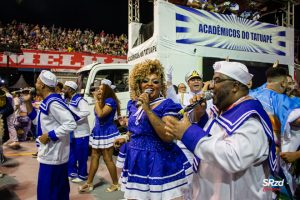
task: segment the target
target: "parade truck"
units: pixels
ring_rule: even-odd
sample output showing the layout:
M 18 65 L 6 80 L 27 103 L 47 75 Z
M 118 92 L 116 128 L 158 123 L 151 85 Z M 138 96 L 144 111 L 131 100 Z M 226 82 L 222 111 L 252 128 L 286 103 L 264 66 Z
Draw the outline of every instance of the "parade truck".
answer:
M 127 63 L 119 64 L 106 64 L 94 63 L 83 67 L 77 72 L 79 75 L 79 88 L 91 107 L 91 112 L 93 114 L 94 102 L 91 90 L 104 78 L 111 80 L 116 87 L 116 92 L 118 97 L 121 102 L 121 111 L 124 116 L 129 97 L 129 90 L 127 82 L 130 71 L 134 65 L 147 59 L 159 59 L 163 65 L 167 70 L 171 65 L 173 69 L 173 84 L 176 85 L 184 81 L 184 76 L 191 70 L 195 69 L 202 73 L 204 81 L 211 79 L 213 74 L 212 64 L 216 61 L 227 59 L 242 62 L 248 66 L 250 72 L 254 74 L 254 85 L 262 84 L 265 80 L 264 71 L 269 67 L 277 60 L 282 65 L 288 68 L 290 74 L 294 73 L 293 67 L 294 63 L 294 29 L 272 24 L 240 18 L 234 15 L 226 15 L 188 7 L 183 5 L 174 4 L 163 0 L 157 0 L 153 2 L 153 21 L 145 23 L 138 20 L 129 20 L 128 33 L 128 46 Z M 134 13 L 132 9 L 138 7 L 133 2 L 133 0 L 129 0 L 129 14 Z M 91 113 L 89 121 L 92 126 L 94 123 L 94 115 Z M 138 0 L 134 1 L 138 4 Z

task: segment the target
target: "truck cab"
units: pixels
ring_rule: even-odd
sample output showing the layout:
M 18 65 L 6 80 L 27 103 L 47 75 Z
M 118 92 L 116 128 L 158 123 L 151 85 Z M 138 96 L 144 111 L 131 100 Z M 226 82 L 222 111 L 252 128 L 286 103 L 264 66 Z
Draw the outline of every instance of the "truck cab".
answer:
M 121 114 L 124 115 L 126 114 L 126 106 L 129 99 L 128 77 L 130 69 L 131 69 L 132 65 L 124 63 L 103 64 L 97 63 L 92 63 L 81 68 L 77 71 L 78 77 L 77 83 L 78 83 L 79 92 L 83 95 L 84 99 L 88 102 L 90 114 L 88 119 L 90 128 L 93 128 L 95 121 L 94 109 L 95 103 L 92 92 L 100 85 L 100 81 L 105 78 L 111 80 L 112 84 L 116 86 L 115 91 L 117 96 L 121 103 Z

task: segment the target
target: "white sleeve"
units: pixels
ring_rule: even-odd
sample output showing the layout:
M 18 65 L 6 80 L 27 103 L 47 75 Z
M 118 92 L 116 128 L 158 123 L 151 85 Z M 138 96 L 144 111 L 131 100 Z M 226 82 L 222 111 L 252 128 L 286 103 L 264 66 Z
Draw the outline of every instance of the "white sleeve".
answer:
M 167 87 L 166 98 L 172 99 L 174 101 L 172 102 L 179 103 L 180 103 L 177 97 L 176 91 L 175 90 L 172 84 L 171 86 Z
M 80 100 L 78 105 L 78 109 L 71 109 L 79 118 L 80 116 L 80 120 L 79 121 L 86 119 L 89 115 L 90 114 L 89 107 L 88 103 L 84 100 L 82 100 L 84 99 Z M 72 106 L 69 107 L 72 108 Z
M 59 122 L 60 126 L 53 130 L 56 136 L 57 137 L 64 136 L 74 130 L 77 126 L 77 125 L 72 114 L 64 107 L 60 104 L 61 103 L 56 102 L 51 103 L 51 104 L 49 112 L 52 114 L 55 119 L 55 120 Z
M 232 136 L 225 137 L 225 130 L 215 123 L 212 128 L 210 132 L 211 136 L 200 139 L 195 148 L 194 153 L 202 160 L 209 162 L 217 162 L 221 166 L 229 173 L 235 173 L 243 170 L 247 168 L 255 163 L 259 163 L 267 159 L 269 148 L 268 139 L 261 124 L 258 119 L 251 117 L 239 128 L 235 132 Z M 221 130 L 224 134 L 220 134 Z

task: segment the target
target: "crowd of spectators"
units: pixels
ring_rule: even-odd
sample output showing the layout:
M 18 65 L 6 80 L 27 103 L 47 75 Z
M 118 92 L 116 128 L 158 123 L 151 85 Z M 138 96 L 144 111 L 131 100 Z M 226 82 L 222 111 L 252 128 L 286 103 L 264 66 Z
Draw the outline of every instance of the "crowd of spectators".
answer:
M 70 29 L 52 26 L 53 27 L 48 27 L 44 25 L 34 24 L 30 24 L 14 21 L 10 23 L 5 24 L 0 21 L 0 44 L 19 44 L 22 49 L 47 50 L 59 51 L 66 52 L 84 52 L 106 54 L 110 55 L 127 56 L 127 35 L 123 34 L 119 36 L 112 34 L 105 33 L 103 30 L 99 33 L 96 33 L 91 30 L 87 29 L 83 31 L 79 29 Z
M 256 2 L 251 0 L 243 1 L 243 3 L 241 6 L 241 1 L 231 0 L 230 1 L 226 0 L 188 0 L 186 4 L 188 6 L 195 8 L 206 10 L 211 12 L 215 12 L 223 14 L 235 15 L 244 18 L 254 20 L 258 20 L 261 16 L 261 15 L 267 11 L 267 6 L 261 3 Z

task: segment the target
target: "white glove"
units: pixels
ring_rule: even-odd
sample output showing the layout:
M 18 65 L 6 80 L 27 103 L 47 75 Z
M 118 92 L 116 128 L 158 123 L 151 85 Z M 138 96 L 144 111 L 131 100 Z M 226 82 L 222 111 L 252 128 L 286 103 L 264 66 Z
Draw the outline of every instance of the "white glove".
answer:
M 172 77 L 173 67 L 170 65 L 169 65 L 166 70 L 167 74 L 166 72 L 166 76 L 167 82 L 173 83 L 172 82 Z
M 222 4 L 225 6 L 229 6 L 230 5 L 230 1 L 227 1 Z

